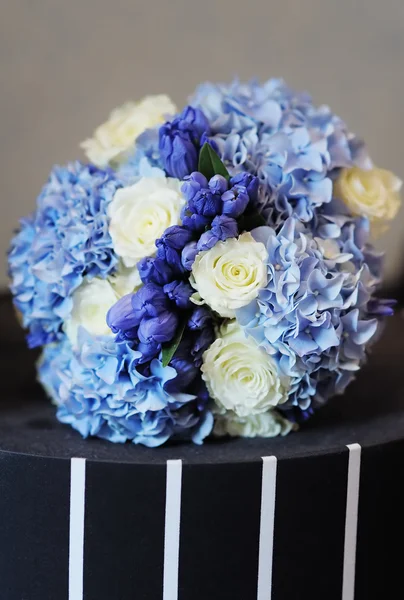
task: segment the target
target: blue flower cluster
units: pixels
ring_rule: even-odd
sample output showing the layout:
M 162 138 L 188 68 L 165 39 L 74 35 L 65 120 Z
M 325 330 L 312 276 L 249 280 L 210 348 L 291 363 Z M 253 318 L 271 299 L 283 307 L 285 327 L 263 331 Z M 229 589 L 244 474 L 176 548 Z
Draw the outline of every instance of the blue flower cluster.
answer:
M 201 172 L 194 172 L 185 177 L 182 192 L 186 200 L 182 213 L 182 225 L 171 226 L 164 233 L 162 237 L 156 240 L 156 256 L 143 258 L 137 265 L 143 285 L 137 292 L 125 296 L 112 307 L 107 316 L 108 325 L 116 335 L 118 341 L 131 341 L 140 352 L 139 362 L 149 368 L 150 362 L 159 357 L 165 345 L 173 341 L 179 329 L 182 333 L 182 340 L 174 359 L 179 370 L 178 381 L 189 386 L 195 378 L 202 393 L 206 393 L 199 371 L 204 353 L 214 340 L 214 317 L 207 307 L 197 307 L 190 301 L 194 291 L 189 282 L 189 273 L 197 253 L 210 249 L 218 242 L 238 235 L 238 218 L 247 213 L 248 206 L 252 210 L 256 198 L 258 185 L 257 178 L 248 174 L 242 174 L 228 180 L 222 175 L 215 175 L 208 180 Z M 183 354 L 183 360 L 178 359 Z
M 331 201 L 333 172 L 339 168 L 355 165 L 365 168 L 372 166 L 363 143 L 350 133 L 344 122 L 325 106 L 315 107 L 307 94 L 296 93 L 286 86 L 282 80 L 272 79 L 262 85 L 255 81 L 245 84 L 235 81 L 229 85 L 208 83 L 199 86 L 191 100 L 191 104 L 203 111 L 209 121 L 211 137 L 228 169 L 233 173 L 244 171 L 257 175 L 262 185 L 261 209 L 268 221 L 279 226 L 289 216 L 294 215 L 305 223 L 313 219 L 317 208 Z
M 77 352 L 73 351 L 68 341 L 55 345 L 47 345 L 39 366 L 39 378 L 56 405 L 58 419 L 63 423 L 68 423 L 85 437 L 96 436 L 114 442 L 130 441 L 152 447 L 160 445 L 170 438 L 191 440 L 199 444 L 209 434 L 213 424 L 213 417 L 203 404 L 198 402 L 195 395 L 175 392 L 175 383 L 178 373 L 174 366 L 163 367 L 158 359 L 153 359 L 148 375 L 142 374 L 137 367 L 140 352 L 132 349 L 131 345 L 124 342 L 117 343 L 108 338 L 95 338 L 82 329 Z
M 117 259 L 112 248 L 107 219 L 107 207 L 120 185 L 113 172 L 100 170 L 96 167 L 75 162 L 63 167 L 55 167 L 37 200 L 37 211 L 30 218 L 21 220 L 21 229 L 13 240 L 9 255 L 11 286 L 15 304 L 22 316 L 24 325 L 29 331 L 28 340 L 30 347 L 40 346 L 61 338 L 61 329 L 72 308 L 72 294 L 80 285 L 85 277 L 90 278 L 97 276 L 106 277 L 116 267 Z
M 247 333 L 251 335 L 276 358 L 281 372 L 292 379 L 288 402 L 280 408 L 287 417 L 288 411 L 297 405 L 302 411 L 321 405 L 330 394 L 323 389 L 326 380 L 328 389 L 335 394 L 343 391 L 364 359 L 364 347 L 376 332 L 377 320 L 371 317 L 368 305 L 375 287 L 375 280 L 364 260 L 360 269 L 356 270 L 352 262 L 353 254 L 340 252 L 339 243 L 322 240 L 305 231 L 296 219 L 289 218 L 277 235 L 272 227 L 265 226 L 252 231 L 255 239 L 264 243 L 268 251 L 268 282 L 255 301 L 238 311 L 237 317 Z
M 175 438 L 200 443 L 213 430 L 214 399 L 231 415 L 233 409 L 216 398 L 210 398 L 205 382 L 208 351 L 220 335 L 223 318 L 211 308 L 214 304 L 196 283 L 199 261 L 247 240 L 253 268 L 243 255 L 238 266 L 228 269 L 236 282 L 230 292 L 237 296 L 237 285 L 248 287 L 245 306 L 237 302 L 224 315 L 237 318 L 233 325 L 244 342 L 242 331 L 268 353 L 272 379 L 278 378 L 279 406 L 264 400 L 266 423 L 252 424 L 239 419 L 238 429 L 272 431 L 270 417 L 301 423 L 332 396 L 343 391 L 363 362 L 367 345 L 374 338 L 380 321 L 392 313 L 394 301 L 377 299 L 375 292 L 381 281 L 382 257 L 369 242 L 372 216 L 356 209 L 362 202 L 336 194 L 343 173 L 373 169 L 364 145 L 327 106 L 315 106 L 308 95 L 293 92 L 279 79 L 263 83 L 202 84 L 183 111 L 167 122 L 156 117 L 152 98 L 150 115 L 127 114 L 137 106 L 130 104 L 104 127 L 102 139 L 89 140 L 94 156 L 106 157 L 118 148 L 120 160 L 107 169 L 77 162 L 54 168 L 37 201 L 37 211 L 22 222 L 9 251 L 10 286 L 31 346 L 45 346 L 39 369 L 40 380 L 57 407 L 57 417 L 87 437 L 96 436 L 115 442 L 131 441 L 153 447 Z M 79 322 L 77 342 L 69 338 L 65 324 L 74 314 L 94 310 L 94 298 L 86 306 L 86 285 L 94 278 L 102 278 L 117 301 L 101 319 L 112 335 L 94 335 Z M 134 245 L 128 234 L 139 209 L 139 179 L 154 178 L 143 187 L 152 190 L 144 202 L 156 205 L 140 222 L 151 229 L 144 254 L 139 231 Z M 121 297 L 113 286 L 123 272 L 137 290 Z M 148 124 L 161 124 L 143 131 L 132 146 L 133 128 L 143 117 Z M 164 193 L 172 194 L 178 204 L 172 201 L 164 216 Z M 388 196 L 398 184 L 385 176 Z M 112 218 L 115 194 L 124 196 Z M 79 300 L 85 308 L 75 306 L 75 293 L 81 285 Z M 223 292 L 216 280 L 212 294 Z M 385 213 L 393 214 L 394 197 Z

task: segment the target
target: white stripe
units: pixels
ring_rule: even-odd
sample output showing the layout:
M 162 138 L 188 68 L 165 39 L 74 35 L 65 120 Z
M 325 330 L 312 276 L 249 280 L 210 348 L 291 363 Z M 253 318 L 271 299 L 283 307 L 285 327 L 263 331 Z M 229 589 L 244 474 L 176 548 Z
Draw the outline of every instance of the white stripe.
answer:
M 355 586 L 355 574 L 356 552 L 357 533 L 358 511 L 360 475 L 361 449 L 360 444 L 353 444 L 347 446 L 349 450 L 346 513 L 345 532 L 344 555 L 342 600 L 354 600 Z
M 71 458 L 71 465 L 70 511 L 70 528 L 69 551 L 69 600 L 83 600 L 83 581 L 84 541 L 85 498 L 85 486 L 86 464 L 85 459 L 79 458 Z
M 261 509 L 259 552 L 258 582 L 257 593 L 257 600 L 271 600 L 272 578 L 273 552 L 274 528 L 275 506 L 276 482 L 277 460 L 275 456 L 263 457 L 262 476 Z
M 179 561 L 180 528 L 181 508 L 182 465 L 182 460 L 168 460 L 167 465 L 166 490 L 165 534 L 164 551 L 164 570 L 163 593 L 163 600 L 178 600 L 178 583 Z

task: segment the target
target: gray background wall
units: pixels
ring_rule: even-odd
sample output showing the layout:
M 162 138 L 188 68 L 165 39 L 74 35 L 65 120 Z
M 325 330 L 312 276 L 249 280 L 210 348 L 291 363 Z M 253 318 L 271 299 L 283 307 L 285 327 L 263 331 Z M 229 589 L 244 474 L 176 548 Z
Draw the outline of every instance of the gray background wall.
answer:
M 352 129 L 365 136 L 376 162 L 391 169 L 404 179 L 404 0 L 168 0 L 0 0 L 0 254 L 5 253 L 10 235 L 19 217 L 33 209 L 36 196 L 53 163 L 63 163 L 80 155 L 78 143 L 103 121 L 112 108 L 128 99 L 136 99 L 148 93 L 167 92 L 180 106 L 200 80 L 226 80 L 238 74 L 241 78 L 283 76 L 293 87 L 310 89 L 318 103 L 328 102 L 349 123 Z M 391 279 L 401 265 L 401 255 L 404 250 L 403 210 L 388 235 L 380 243 L 388 249 L 388 272 Z M 0 270 L 0 287 L 7 284 L 5 263 Z

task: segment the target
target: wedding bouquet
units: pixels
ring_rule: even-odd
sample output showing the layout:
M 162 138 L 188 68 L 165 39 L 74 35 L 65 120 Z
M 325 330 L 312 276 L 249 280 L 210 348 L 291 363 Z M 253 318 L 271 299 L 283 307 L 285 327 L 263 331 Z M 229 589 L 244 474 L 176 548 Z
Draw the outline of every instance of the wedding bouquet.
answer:
M 393 302 L 374 296 L 381 279 L 381 256 L 368 241 L 383 230 L 398 211 L 401 181 L 390 172 L 374 167 L 364 145 L 327 106 L 316 107 L 307 94 L 294 92 L 279 79 L 264 83 L 201 84 L 180 113 L 166 95 L 147 97 L 140 102 L 123 104 L 82 145 L 88 160 L 54 168 L 37 201 L 36 212 L 23 220 L 9 252 L 11 287 L 31 347 L 44 347 L 38 367 L 40 380 L 56 406 L 58 419 L 86 436 L 158 446 L 170 439 L 187 439 L 199 444 L 209 434 L 268 438 L 294 430 L 332 396 L 342 393 L 362 364 L 384 316 L 392 314 Z

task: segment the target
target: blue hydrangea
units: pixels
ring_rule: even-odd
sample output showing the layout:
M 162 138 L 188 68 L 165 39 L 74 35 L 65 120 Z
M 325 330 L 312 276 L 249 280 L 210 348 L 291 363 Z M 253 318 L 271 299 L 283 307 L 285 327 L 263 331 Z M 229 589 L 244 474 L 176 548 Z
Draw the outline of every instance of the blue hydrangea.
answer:
M 113 271 L 117 263 L 108 229 L 107 208 L 120 184 L 112 172 L 100 170 L 96 167 L 75 162 L 63 167 L 55 167 L 37 200 L 37 210 L 31 217 L 22 220 L 20 229 L 13 240 L 9 254 L 9 269 L 15 304 L 22 316 L 24 327 L 29 329 L 29 343 L 32 347 L 49 343 L 59 337 L 61 326 L 70 313 L 72 306 L 72 294 L 83 281 L 83 277 L 106 276 Z
M 311 230 L 313 234 L 324 240 L 332 240 L 338 244 L 341 253 L 352 253 L 351 262 L 358 271 L 366 264 L 375 280 L 375 284 L 379 284 L 382 280 L 383 258 L 383 253 L 375 249 L 373 245 L 369 242 L 370 236 L 370 224 L 367 217 L 352 216 L 349 212 L 345 204 L 340 200 L 335 198 L 327 205 L 322 207 L 318 212 L 315 219 L 311 224 Z
M 152 447 L 165 443 L 169 438 L 186 439 L 199 443 L 210 433 L 213 425 L 213 418 L 201 396 L 170 390 L 169 385 L 177 376 L 177 370 L 171 366 L 163 367 L 160 360 L 154 358 L 148 371 L 142 372 L 137 365 L 139 352 L 126 343 L 116 343 L 111 338 L 93 337 L 82 329 L 79 335 L 78 349 L 74 351 L 67 340 L 46 347 L 39 365 L 39 379 L 57 406 L 57 417 L 63 423 L 68 423 L 85 437 L 94 436 L 121 443 L 128 441 Z
M 278 234 L 272 228 L 265 226 L 252 231 L 255 239 L 265 244 L 268 252 L 268 282 L 266 288 L 260 291 L 257 299 L 237 312 L 237 318 L 248 334 L 253 336 L 270 354 L 274 355 L 283 374 L 291 378 L 292 383 L 288 403 L 282 408 L 289 409 L 296 405 L 303 411 L 308 410 L 313 400 L 315 405 L 322 403 L 330 396 L 343 391 L 365 358 L 365 346 L 376 333 L 377 320 L 370 317 L 368 306 L 378 282 L 362 259 L 361 264 L 356 266 L 352 261 L 358 259 L 351 253 L 341 251 L 344 241 L 323 240 L 306 231 L 295 218 L 289 218 Z
M 159 149 L 159 127 L 148 129 L 137 138 L 133 151 L 129 153 L 125 162 L 120 165 L 117 172 L 117 176 L 122 183 L 126 186 L 132 185 L 138 181 L 141 177 L 164 177 L 165 175 Z
M 213 84 L 209 83 L 199 86 L 190 101 L 192 105 L 201 109 L 209 120 L 212 137 L 224 162 L 232 173 L 246 171 L 257 175 L 261 183 L 261 209 L 270 224 L 278 224 L 294 213 L 302 222 L 308 222 L 313 218 L 317 208 L 331 201 L 332 193 L 332 174 L 335 169 L 355 165 L 368 168 L 371 162 L 361 141 L 351 134 L 343 121 L 326 106 L 315 107 L 307 93 L 296 93 L 285 85 L 282 80 L 272 79 L 261 85 L 256 80 L 249 83 Z

